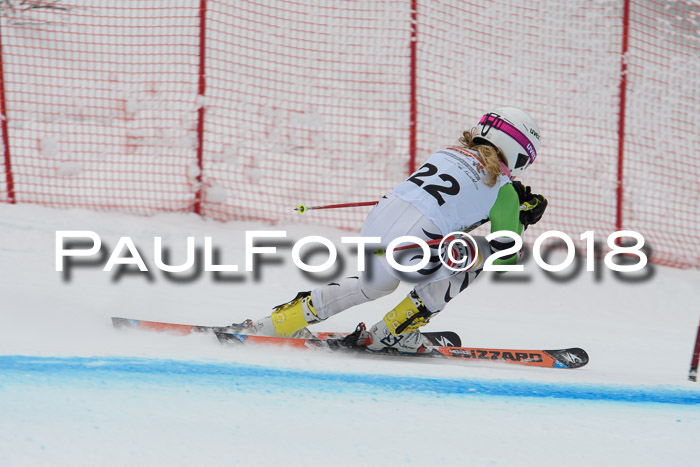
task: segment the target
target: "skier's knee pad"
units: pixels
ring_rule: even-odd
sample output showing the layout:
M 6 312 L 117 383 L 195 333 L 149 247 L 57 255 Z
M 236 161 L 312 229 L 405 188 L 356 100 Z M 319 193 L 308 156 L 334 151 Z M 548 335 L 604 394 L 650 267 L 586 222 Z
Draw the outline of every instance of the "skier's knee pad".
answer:
M 359 286 L 362 293 L 368 300 L 375 300 L 391 293 L 394 292 L 400 283 L 399 280 L 385 273 L 384 274 L 369 276 L 363 274 L 360 278 Z

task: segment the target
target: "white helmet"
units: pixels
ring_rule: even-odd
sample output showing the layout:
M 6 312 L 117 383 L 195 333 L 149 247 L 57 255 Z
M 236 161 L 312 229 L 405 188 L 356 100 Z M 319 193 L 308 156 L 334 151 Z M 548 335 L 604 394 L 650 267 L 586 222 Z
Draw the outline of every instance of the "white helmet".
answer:
M 479 121 L 474 138 L 474 143 L 481 144 L 487 142 L 501 150 L 506 158 L 511 177 L 515 177 L 524 171 L 535 159 L 540 147 L 540 130 L 533 118 L 526 112 L 516 107 L 500 106 L 492 109 Z

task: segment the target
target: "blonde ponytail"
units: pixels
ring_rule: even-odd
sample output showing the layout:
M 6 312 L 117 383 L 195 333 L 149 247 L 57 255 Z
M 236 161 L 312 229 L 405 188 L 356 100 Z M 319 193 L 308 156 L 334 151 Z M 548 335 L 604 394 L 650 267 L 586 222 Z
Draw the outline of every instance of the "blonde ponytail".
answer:
M 498 177 L 502 172 L 500 162 L 502 161 L 507 165 L 501 153 L 501 151 L 488 144 L 476 144 L 473 140 L 476 127 L 470 130 L 464 131 L 462 136 L 458 142 L 465 148 L 478 152 L 484 163 L 484 167 L 488 176 L 484 179 L 484 183 L 489 187 L 495 186 Z

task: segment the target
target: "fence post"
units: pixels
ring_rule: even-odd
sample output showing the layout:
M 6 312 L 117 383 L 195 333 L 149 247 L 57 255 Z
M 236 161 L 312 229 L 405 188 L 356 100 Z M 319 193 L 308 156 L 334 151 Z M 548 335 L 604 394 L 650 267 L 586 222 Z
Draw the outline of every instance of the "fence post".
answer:
M 411 0 L 411 7 L 410 46 L 410 103 L 409 116 L 410 120 L 409 127 L 409 175 L 415 172 L 416 167 L 417 135 L 417 92 L 416 88 L 417 62 L 417 25 L 418 23 L 417 0 Z
M 623 190 L 623 171 L 624 149 L 625 127 L 626 94 L 627 80 L 627 61 L 629 26 L 629 22 L 630 0 L 624 0 L 622 38 L 621 67 L 619 92 L 620 96 L 619 100 L 620 104 L 619 112 L 618 135 L 618 153 L 617 176 L 617 190 L 616 201 L 617 205 L 616 212 L 616 230 L 622 230 Z
M 2 141 L 6 180 L 8 201 L 14 204 L 15 200 L 14 183 L 11 165 L 9 138 L 5 86 L 3 60 L 2 29 L 2 20 L 0 17 L 0 118 L 1 120 L 0 125 L 2 133 Z
M 202 188 L 203 156 L 204 134 L 205 97 L 206 83 L 205 75 L 206 41 L 206 13 L 207 9 L 206 0 L 200 0 L 200 6 L 199 10 L 200 16 L 200 21 L 199 38 L 200 36 L 199 51 L 200 56 L 199 63 L 198 102 L 197 142 L 197 160 L 198 172 L 196 178 L 197 188 L 193 211 L 201 216 Z

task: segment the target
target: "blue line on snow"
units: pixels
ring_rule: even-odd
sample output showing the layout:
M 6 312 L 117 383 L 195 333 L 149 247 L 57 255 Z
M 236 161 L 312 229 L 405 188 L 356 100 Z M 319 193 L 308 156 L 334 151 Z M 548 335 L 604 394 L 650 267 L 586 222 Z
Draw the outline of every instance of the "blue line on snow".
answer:
M 474 379 L 451 379 L 369 374 L 360 374 L 283 369 L 226 362 L 177 361 L 171 360 L 119 357 L 41 357 L 8 355 L 0 357 L 0 385 L 4 382 L 37 383 L 37 378 L 27 379 L 28 374 L 44 377 L 50 385 L 52 376 L 73 376 L 105 379 L 114 374 L 126 374 L 137 375 L 141 378 L 171 378 L 185 377 L 190 381 L 223 385 L 231 382 L 231 390 L 244 390 L 241 384 L 282 391 L 291 387 L 307 386 L 321 388 L 323 392 L 336 391 L 405 391 L 445 395 L 531 397 L 647 403 L 663 403 L 693 405 L 700 405 L 700 391 L 669 386 L 633 386 Z M 17 377 L 9 379 L 13 373 Z

